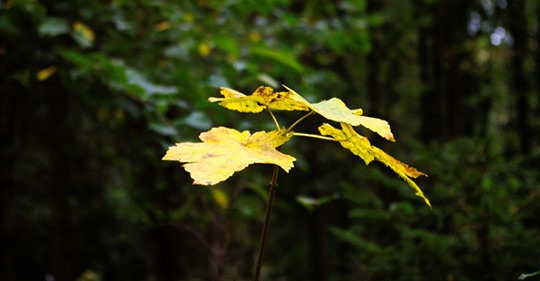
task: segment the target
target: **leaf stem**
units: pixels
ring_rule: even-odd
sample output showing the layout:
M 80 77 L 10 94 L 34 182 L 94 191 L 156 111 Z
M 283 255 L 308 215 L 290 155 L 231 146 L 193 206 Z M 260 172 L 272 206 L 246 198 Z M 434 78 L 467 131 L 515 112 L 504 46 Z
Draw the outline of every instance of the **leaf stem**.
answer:
M 336 142 L 345 141 L 349 139 L 337 139 L 329 137 L 325 137 L 325 136 L 311 134 L 305 133 L 292 132 L 293 136 L 296 136 L 305 137 L 318 139 L 332 141 L 338 141 Z
M 267 107 L 267 109 L 275 124 L 277 128 L 277 130 L 280 130 L 280 126 L 276 118 L 273 113 L 269 107 Z
M 278 175 L 279 171 L 279 165 L 274 165 L 272 178 L 271 183 L 269 189 L 268 199 L 263 226 L 260 243 L 258 256 L 257 257 L 255 276 L 254 281 L 258 281 L 260 276 L 261 266 L 262 268 L 262 262 L 264 255 L 267 238 L 270 221 L 274 200 L 276 192 Z M 277 149 L 281 151 L 280 147 Z
M 288 128 L 287 127 L 287 131 L 291 131 L 295 126 L 308 117 L 314 114 L 316 112 L 312 110 L 306 114 L 305 115 L 301 117 L 297 120 Z

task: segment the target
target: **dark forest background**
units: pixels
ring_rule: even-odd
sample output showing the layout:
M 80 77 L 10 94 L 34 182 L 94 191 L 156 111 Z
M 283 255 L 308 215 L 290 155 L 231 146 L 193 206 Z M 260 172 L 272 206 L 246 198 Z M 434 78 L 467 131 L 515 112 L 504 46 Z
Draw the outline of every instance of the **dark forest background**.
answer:
M 283 148 L 298 159 L 294 170 L 280 177 L 262 280 L 434 280 L 461 281 L 516 280 L 522 274 L 540 270 L 540 22 L 540 2 L 532 0 L 304 1 L 293 0 L 229 1 L 204 0 L 192 1 L 150 0 L 54 1 L 0 0 L 0 280 L 251 280 L 272 166 L 255 165 L 214 187 L 196 187 L 179 163 L 160 161 L 168 146 L 180 141 L 195 141 L 200 132 L 219 125 L 254 131 L 273 127 L 271 120 L 253 115 L 243 115 L 206 102 L 208 97 L 219 95 L 219 85 L 250 93 L 262 84 L 281 89 L 281 82 L 313 101 L 339 97 L 352 107 L 362 107 L 366 115 L 389 120 L 398 143 L 388 143 L 373 135 L 370 139 L 392 155 L 430 175 L 417 181 L 434 206 L 430 210 L 405 183 L 382 165 L 365 163 L 335 143 L 306 139 L 297 140 Z M 315 117 L 302 131 L 315 130 L 320 121 Z M 280 114 L 283 124 L 296 119 L 297 115 Z

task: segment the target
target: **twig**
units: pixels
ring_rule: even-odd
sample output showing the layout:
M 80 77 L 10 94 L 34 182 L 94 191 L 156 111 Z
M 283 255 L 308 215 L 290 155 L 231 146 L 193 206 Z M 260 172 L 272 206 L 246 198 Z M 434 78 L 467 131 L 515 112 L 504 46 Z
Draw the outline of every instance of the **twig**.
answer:
M 297 125 L 302 121 L 308 117 L 314 114 L 316 112 L 312 110 L 297 120 L 288 128 L 287 127 L 287 131 L 290 131 Z
M 262 231 L 260 244 L 259 248 L 259 252 L 257 258 L 256 266 L 255 275 L 254 281 L 258 281 L 260 276 L 261 266 L 262 268 L 262 262 L 264 255 L 270 221 L 273 205 L 274 200 L 277 186 L 277 181 L 279 170 L 279 166 L 274 164 L 272 179 L 269 190 L 269 195 L 266 209 L 264 222 Z

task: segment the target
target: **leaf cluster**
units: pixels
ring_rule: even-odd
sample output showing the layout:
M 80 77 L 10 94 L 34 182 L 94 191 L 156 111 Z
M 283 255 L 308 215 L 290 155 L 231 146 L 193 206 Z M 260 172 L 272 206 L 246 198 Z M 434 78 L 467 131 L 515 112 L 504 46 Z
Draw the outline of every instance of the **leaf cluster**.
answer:
M 194 184 L 207 185 L 213 185 L 227 179 L 235 173 L 244 169 L 251 164 L 257 163 L 278 165 L 287 172 L 293 167 L 294 157 L 280 152 L 280 147 L 294 136 L 308 137 L 339 142 L 342 146 L 361 158 L 367 164 L 376 160 L 386 165 L 407 182 L 414 190 L 416 195 L 422 198 L 427 205 L 431 206 L 430 202 L 412 179 L 425 174 L 392 157 L 379 148 L 372 145 L 367 138 L 357 133 L 353 127 L 361 125 L 390 141 L 396 142 L 389 125 L 385 120 L 364 116 L 362 109 L 351 109 L 339 98 L 333 98 L 315 103 L 310 103 L 298 93 L 284 85 L 287 91 L 277 92 L 270 87 L 261 86 L 249 96 L 235 90 L 223 87 L 221 89 L 222 98 L 210 97 L 209 102 L 218 102 L 222 106 L 228 109 L 244 113 L 259 113 L 266 110 L 272 118 L 277 129 L 269 132 L 260 131 L 252 134 L 248 131 L 240 132 L 232 128 L 218 127 L 205 132 L 200 135 L 201 143 L 179 143 L 169 148 L 163 160 L 178 161 L 184 163 L 184 167 L 194 180 Z M 338 122 L 342 128 L 336 128 L 326 122 L 318 128 L 320 135 L 297 132 L 293 130 L 300 122 L 314 114 L 318 114 L 331 121 Z M 308 112 L 286 128 L 281 126 L 273 114 L 273 110 L 296 111 L 306 111 Z

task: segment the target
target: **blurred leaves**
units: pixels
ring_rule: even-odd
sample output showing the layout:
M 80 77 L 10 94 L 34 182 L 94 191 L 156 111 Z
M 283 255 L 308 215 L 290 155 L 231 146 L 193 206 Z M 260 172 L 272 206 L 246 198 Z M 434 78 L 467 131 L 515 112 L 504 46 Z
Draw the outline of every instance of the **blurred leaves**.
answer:
M 317 198 L 309 196 L 303 195 L 297 195 L 296 200 L 306 208 L 311 211 L 318 207 L 319 207 L 332 201 L 340 197 L 339 196 L 338 194 L 333 194 L 329 195 L 323 196 Z
M 254 55 L 261 56 L 268 59 L 274 60 L 285 65 L 298 72 L 302 73 L 305 71 L 303 66 L 298 62 L 294 54 L 290 52 L 282 50 L 277 50 L 273 48 L 269 48 L 264 46 L 256 46 L 251 47 L 250 52 Z
M 37 80 L 42 81 L 46 80 L 53 75 L 56 71 L 57 70 L 56 66 L 50 66 L 46 68 L 40 70 L 36 75 Z
M 73 33 L 72 35 L 75 40 L 81 47 L 85 48 L 92 47 L 96 37 L 94 32 L 90 27 L 85 24 L 81 22 L 77 21 L 77 22 L 73 23 Z
M 119 90 L 131 95 L 135 98 L 145 102 L 155 101 L 158 100 L 160 95 L 169 95 L 177 93 L 178 89 L 174 86 L 169 86 L 156 84 L 148 80 L 143 74 L 132 68 L 125 65 L 124 61 L 117 59 L 112 59 L 97 53 L 86 54 L 68 50 L 61 50 L 60 55 L 66 60 L 77 65 L 79 69 L 98 76 L 105 83 L 111 86 L 111 88 Z
M 41 35 L 48 36 L 55 36 L 68 33 L 70 30 L 70 28 L 67 20 L 62 18 L 48 17 L 47 16 L 41 23 L 38 27 L 38 31 Z

